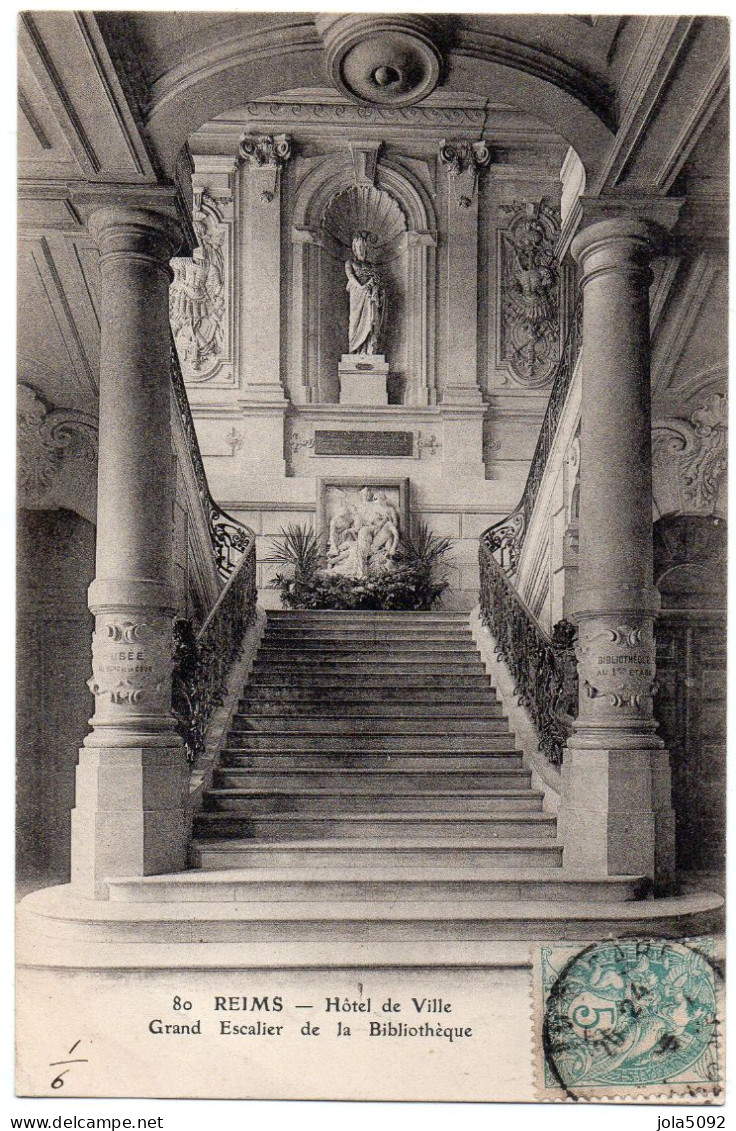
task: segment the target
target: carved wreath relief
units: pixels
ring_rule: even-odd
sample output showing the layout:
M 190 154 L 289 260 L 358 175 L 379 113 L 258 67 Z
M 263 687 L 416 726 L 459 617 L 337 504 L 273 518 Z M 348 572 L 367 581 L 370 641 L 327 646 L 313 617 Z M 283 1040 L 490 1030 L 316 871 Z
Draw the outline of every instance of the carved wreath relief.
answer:
M 499 232 L 500 304 L 500 361 L 507 364 L 515 377 L 528 386 L 539 386 L 550 380 L 559 359 L 559 269 L 555 254 L 556 241 L 559 234 L 559 211 L 542 200 L 538 203 L 521 202 L 501 206 L 501 211 L 509 216 L 508 228 Z
M 601 698 L 611 707 L 629 707 L 639 710 L 647 708 L 655 691 L 655 649 L 652 624 L 637 626 L 622 624 L 602 629 L 599 624 L 583 625 L 580 629 L 580 643 L 576 651 L 582 688 L 588 698 Z

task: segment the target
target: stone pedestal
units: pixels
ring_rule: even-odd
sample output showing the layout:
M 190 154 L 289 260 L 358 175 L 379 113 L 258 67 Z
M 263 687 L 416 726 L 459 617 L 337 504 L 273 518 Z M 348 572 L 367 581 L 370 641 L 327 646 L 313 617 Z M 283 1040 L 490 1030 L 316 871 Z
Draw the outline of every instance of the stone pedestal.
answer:
M 442 479 L 449 487 L 468 486 L 471 482 L 475 484 L 485 480 L 485 466 L 483 460 L 483 424 L 486 408 L 482 405 L 449 404 L 444 401 L 440 409 L 443 424 Z
M 389 373 L 389 367 L 384 355 L 348 354 L 342 356 L 338 369 L 340 388 L 340 404 L 365 406 L 370 405 L 384 406 L 388 404 L 387 380 Z
M 171 212 L 115 205 L 94 210 L 88 225 L 100 248 L 101 339 L 96 577 L 89 589 L 89 607 L 96 617 L 90 686 L 95 696 L 95 712 L 78 765 L 76 804 L 72 820 L 72 881 L 79 894 L 92 898 L 106 896 L 106 878 L 120 874 L 140 875 L 181 869 L 186 861 L 187 765 L 171 709 L 172 631 L 175 597 L 172 581 L 174 493 L 170 397 L 169 260 L 178 248 L 179 232 Z
M 674 868 L 668 758 L 657 732 L 651 704 L 655 677 L 654 619 L 660 602 L 653 584 L 649 319 L 650 258 L 663 234 L 652 224 L 626 215 L 592 224 L 576 237 L 571 250 L 583 268 L 583 325 L 580 538 L 576 616 L 578 627 L 579 714 L 564 757 L 560 829 L 565 843 L 565 865 L 573 870 L 606 873 L 666 874 Z

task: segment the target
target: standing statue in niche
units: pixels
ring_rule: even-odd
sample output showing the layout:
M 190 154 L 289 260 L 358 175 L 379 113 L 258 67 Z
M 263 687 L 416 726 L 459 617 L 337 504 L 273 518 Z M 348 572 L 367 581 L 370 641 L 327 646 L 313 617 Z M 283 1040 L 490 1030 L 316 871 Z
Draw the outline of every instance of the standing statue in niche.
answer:
M 386 295 L 378 270 L 366 260 L 368 233 L 358 232 L 352 240 L 352 256 L 345 263 L 349 301 L 349 353 L 371 355 L 379 353 L 379 340 L 386 312 Z

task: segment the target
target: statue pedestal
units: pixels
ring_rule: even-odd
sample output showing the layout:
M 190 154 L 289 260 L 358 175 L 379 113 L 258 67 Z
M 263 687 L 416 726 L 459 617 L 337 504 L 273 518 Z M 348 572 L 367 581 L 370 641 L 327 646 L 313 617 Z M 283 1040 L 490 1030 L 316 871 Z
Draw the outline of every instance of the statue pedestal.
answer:
M 384 406 L 388 404 L 387 380 L 389 373 L 389 367 L 384 355 L 354 354 L 342 355 L 338 368 L 340 391 L 340 404 L 355 405 L 380 405 Z

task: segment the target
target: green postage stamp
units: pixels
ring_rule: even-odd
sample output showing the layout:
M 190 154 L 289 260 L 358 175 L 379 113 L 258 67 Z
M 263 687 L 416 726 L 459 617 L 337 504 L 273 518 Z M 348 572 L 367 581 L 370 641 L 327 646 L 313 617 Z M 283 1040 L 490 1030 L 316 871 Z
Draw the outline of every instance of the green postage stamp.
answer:
M 712 939 L 672 940 L 609 940 L 590 944 L 543 945 L 539 948 L 535 968 L 534 1004 L 537 1086 L 538 1099 L 661 1100 L 722 1103 L 723 1060 L 720 1000 L 721 980 Z

